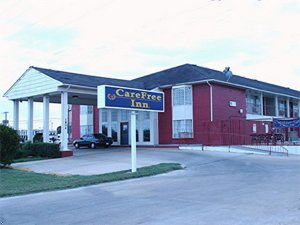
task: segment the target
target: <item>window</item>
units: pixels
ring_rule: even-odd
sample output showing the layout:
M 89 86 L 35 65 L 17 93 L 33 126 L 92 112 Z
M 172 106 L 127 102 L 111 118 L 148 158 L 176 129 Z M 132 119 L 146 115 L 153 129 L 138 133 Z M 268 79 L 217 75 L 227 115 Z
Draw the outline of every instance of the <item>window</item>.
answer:
M 150 142 L 150 113 L 148 112 L 144 112 L 142 125 L 143 133 L 143 141 L 146 142 Z
M 118 135 L 117 128 L 118 130 L 117 125 L 117 123 L 113 122 L 111 125 L 111 130 L 112 138 L 114 142 L 118 142 Z
M 279 116 L 287 117 L 285 116 L 287 116 L 287 111 L 286 100 L 282 99 L 280 99 L 279 102 Z
M 111 121 L 118 121 L 118 110 L 111 110 Z
M 257 128 L 256 124 L 253 124 L 252 132 L 255 133 L 257 133 Z
M 136 142 L 139 142 L 139 133 L 137 128 L 136 131 Z
M 121 121 L 128 121 L 128 115 L 127 110 L 122 110 L 121 113 Z
M 293 107 L 293 117 L 299 117 L 299 107 L 295 104 Z
M 81 105 L 80 108 L 80 113 L 85 115 L 88 114 L 92 114 L 93 112 L 93 106 L 83 105 Z
M 261 114 L 261 104 L 260 97 L 255 95 L 247 95 L 246 97 L 247 113 L 252 114 Z
M 106 124 L 103 124 L 102 127 L 102 133 L 107 136 L 108 134 L 108 129 Z
M 184 87 L 174 87 L 172 90 L 172 96 L 173 104 L 174 106 L 179 105 L 191 105 L 192 103 L 192 87 L 190 86 L 186 86 Z
M 142 115 L 142 120 L 149 120 L 150 118 L 150 112 L 140 112 L 142 113 L 141 117 Z
M 290 109 L 291 107 L 290 112 L 290 116 L 293 117 L 299 117 L 299 111 L 298 102 L 294 100 L 291 100 L 290 105 Z
M 85 134 L 88 134 L 93 133 L 93 125 L 80 125 L 80 134 L 81 136 Z
M 102 122 L 108 122 L 108 111 L 106 109 L 102 109 L 101 112 L 101 118 Z
M 101 109 L 101 126 L 102 130 L 101 132 L 107 136 L 108 134 L 108 110 L 106 109 Z
M 265 124 L 265 133 L 269 133 L 269 128 L 268 124 Z
M 146 142 L 150 142 L 150 129 L 148 128 L 144 128 L 143 131 L 143 141 Z
M 173 138 L 192 138 L 193 136 L 192 120 L 190 119 L 186 119 L 188 120 L 174 120 L 173 123 Z
M 87 114 L 92 114 L 93 112 L 93 106 L 87 106 Z

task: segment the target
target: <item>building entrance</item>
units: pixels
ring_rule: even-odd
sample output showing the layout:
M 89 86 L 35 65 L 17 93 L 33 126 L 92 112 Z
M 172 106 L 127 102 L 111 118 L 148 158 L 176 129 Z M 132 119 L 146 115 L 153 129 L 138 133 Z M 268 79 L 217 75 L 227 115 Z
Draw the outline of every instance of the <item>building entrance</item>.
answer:
M 121 122 L 120 124 L 121 128 L 120 126 L 121 134 L 121 145 L 128 145 L 129 141 L 128 143 L 129 137 L 129 131 L 128 122 Z

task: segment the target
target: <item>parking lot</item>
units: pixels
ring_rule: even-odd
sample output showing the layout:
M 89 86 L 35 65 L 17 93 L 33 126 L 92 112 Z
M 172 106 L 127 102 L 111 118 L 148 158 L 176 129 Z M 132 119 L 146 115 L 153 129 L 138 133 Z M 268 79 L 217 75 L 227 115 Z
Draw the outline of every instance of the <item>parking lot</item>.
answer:
M 298 225 L 300 220 L 300 156 L 291 156 L 291 157 L 214 152 L 206 152 L 191 150 L 163 149 L 138 149 L 138 166 L 143 166 L 165 162 L 180 162 L 186 169 L 156 176 L 97 185 L 68 190 L 34 194 L 0 199 L 1 211 L 1 221 L 5 224 L 99 224 L 111 225 L 120 224 L 197 224 L 222 225 L 247 224 Z M 19 166 L 27 167 L 39 172 L 50 172 L 70 174 L 94 174 L 106 172 L 103 168 L 108 167 L 115 169 L 130 169 L 130 149 L 112 148 L 108 150 L 104 149 L 91 150 L 87 149 L 74 150 L 75 156 L 67 158 L 28 163 Z

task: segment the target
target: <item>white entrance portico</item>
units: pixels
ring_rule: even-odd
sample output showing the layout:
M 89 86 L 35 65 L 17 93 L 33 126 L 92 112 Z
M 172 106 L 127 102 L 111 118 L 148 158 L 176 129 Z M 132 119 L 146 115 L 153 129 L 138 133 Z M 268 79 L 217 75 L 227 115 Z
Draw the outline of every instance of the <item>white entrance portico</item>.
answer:
M 44 142 L 49 142 L 49 103 L 61 103 L 61 150 L 62 156 L 67 156 L 72 155 L 72 151 L 69 150 L 68 145 L 68 104 L 75 104 L 79 105 L 82 104 L 97 105 L 97 88 L 86 85 L 87 84 L 80 85 L 77 78 L 78 85 L 72 82 L 72 77 L 76 76 L 76 74 L 68 73 L 61 73 L 58 71 L 50 70 L 34 67 L 29 67 L 25 72 L 9 89 L 3 96 L 13 101 L 13 128 L 19 131 L 19 103 L 23 101 L 27 101 L 27 120 L 28 140 L 33 141 L 33 134 L 34 102 L 43 102 L 43 138 Z

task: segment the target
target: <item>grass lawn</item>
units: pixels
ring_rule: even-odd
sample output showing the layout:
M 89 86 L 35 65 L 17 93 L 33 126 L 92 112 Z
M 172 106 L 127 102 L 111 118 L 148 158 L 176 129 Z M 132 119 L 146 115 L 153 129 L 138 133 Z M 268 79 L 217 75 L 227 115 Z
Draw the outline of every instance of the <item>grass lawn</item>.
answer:
M 63 176 L 44 174 L 24 171 L 12 169 L 0 169 L 0 197 L 17 195 L 38 192 L 56 190 L 72 188 L 102 183 L 107 182 L 118 181 L 128 179 L 137 178 L 165 173 L 170 171 L 182 169 L 181 165 L 177 163 L 162 163 L 160 164 L 146 167 L 138 168 L 136 173 L 132 173 L 128 170 L 104 174 L 99 175 L 83 176 L 77 175 L 67 176 Z

